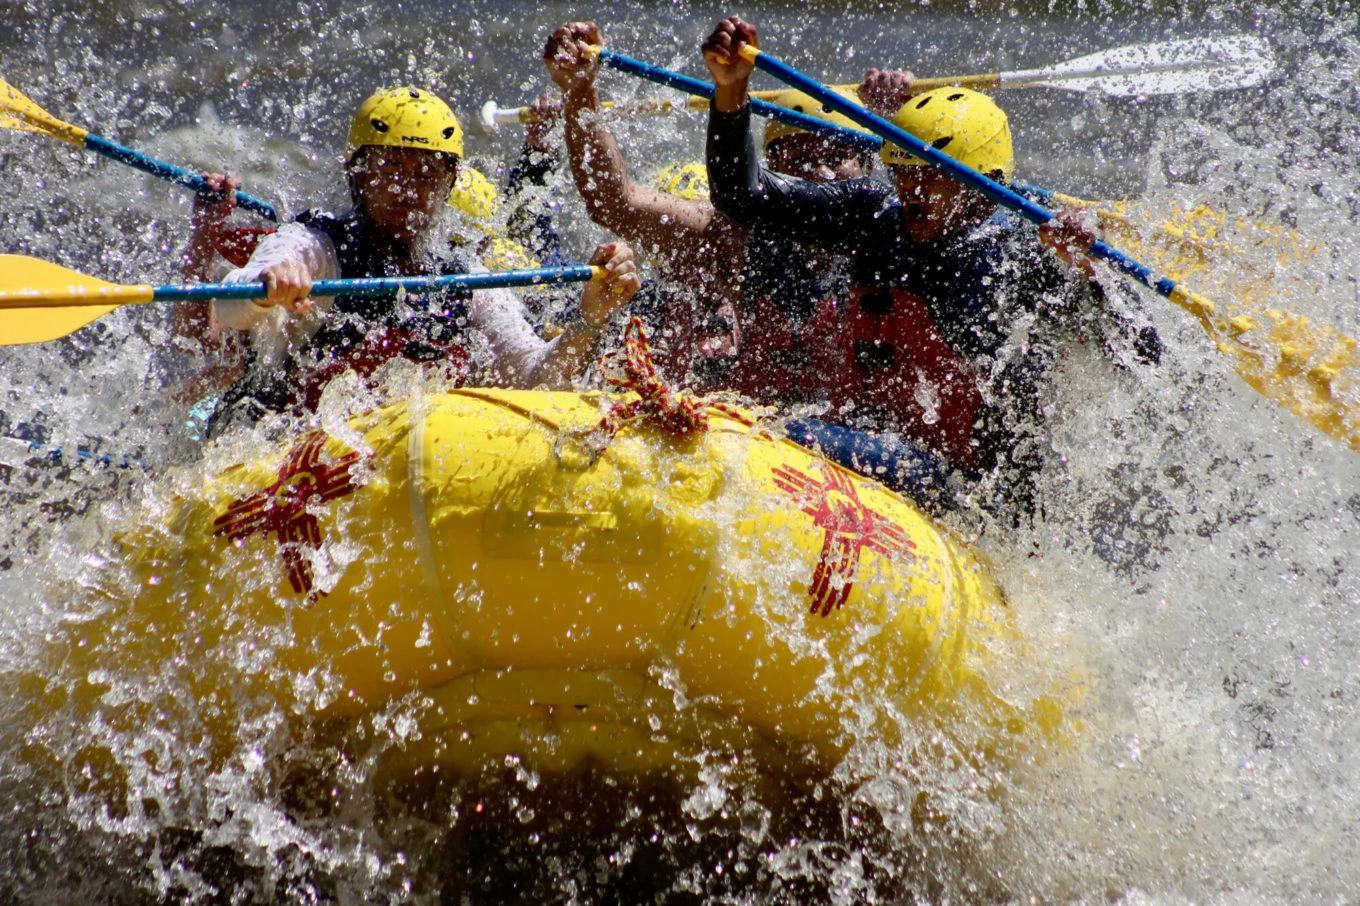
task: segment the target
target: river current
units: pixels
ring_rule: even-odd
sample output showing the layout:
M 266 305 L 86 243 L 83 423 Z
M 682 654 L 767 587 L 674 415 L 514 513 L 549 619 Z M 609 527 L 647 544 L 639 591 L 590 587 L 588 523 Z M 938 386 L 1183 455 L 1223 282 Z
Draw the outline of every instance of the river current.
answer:
M 656 880 L 656 902 L 1268 904 L 1360 902 L 1360 455 L 1251 390 L 1187 314 L 1147 291 L 1140 304 L 1167 344 L 1161 365 L 1111 361 L 1095 348 L 1073 349 L 1046 404 L 1055 461 L 1037 521 L 1017 528 L 958 520 L 989 558 L 1027 644 L 1025 668 L 1081 687 L 1073 740 L 1013 767 L 997 797 L 946 763 L 910 771 L 867 754 L 783 813 L 712 763 L 687 788 L 598 796 L 617 781 L 594 774 L 557 787 L 511 764 L 499 778 L 396 803 L 370 783 L 365 761 L 327 770 L 331 790 L 297 792 L 259 762 L 288 751 L 304 767 L 326 761 L 323 741 L 243 729 L 240 752 L 198 759 L 188 739 L 158 739 L 179 770 L 159 796 L 167 809 L 109 810 L 81 753 L 109 728 L 63 729 L 64 782 L 46 785 L 23 753 L 48 728 L 21 691 L 0 702 L 0 900 L 17 903 L 138 902 L 623 902 L 641 888 L 610 886 L 622 863 Z M 1119 45 L 1246 33 L 1268 39 L 1280 66 L 1268 83 L 1248 90 L 1124 98 L 1027 88 L 998 97 L 1013 119 L 1020 179 L 1087 199 L 1138 198 L 1149 213 L 1207 205 L 1226 216 L 1194 287 L 1210 297 L 1236 294 L 1360 337 L 1360 15 L 1351 3 L 1117 2 L 1110 0 L 759 3 L 743 8 L 630 0 L 611 6 L 516 0 L 380 3 L 6 2 L 0 34 L 0 76 L 60 118 L 182 166 L 240 173 L 244 189 L 290 214 L 337 195 L 335 176 L 351 111 L 376 85 L 422 83 L 457 102 L 472 161 L 491 174 L 518 153 L 517 127 L 484 136 L 475 124 L 480 104 L 523 105 L 551 86 L 539 54 L 551 27 L 595 16 L 612 49 L 704 78 L 697 45 L 719 17 L 734 11 L 761 27 L 763 47 L 820 79 L 854 82 L 868 65 L 902 66 L 926 77 L 1040 67 Z M 7 452 L 0 502 L 0 674 L 27 677 L 52 626 L 88 604 L 109 533 L 155 503 L 160 474 L 201 454 L 193 413 L 160 392 L 173 348 L 166 309 L 143 305 L 115 312 L 63 341 L 0 349 L 0 435 L 67 451 L 62 464 Z M 176 283 L 191 198 L 182 190 L 42 136 L 0 132 L 0 252 L 40 257 L 114 282 Z M 630 164 L 641 174 L 702 157 L 704 117 L 694 113 L 616 120 Z M 564 172 L 548 192 L 571 251 L 584 255 L 600 239 Z M 606 71 L 601 89 L 613 99 L 666 97 L 665 90 Z M 942 827 L 909 814 L 917 787 L 956 806 Z M 405 731 L 397 708 L 369 728 L 389 743 Z M 137 461 L 128 469 L 70 456 L 75 448 Z

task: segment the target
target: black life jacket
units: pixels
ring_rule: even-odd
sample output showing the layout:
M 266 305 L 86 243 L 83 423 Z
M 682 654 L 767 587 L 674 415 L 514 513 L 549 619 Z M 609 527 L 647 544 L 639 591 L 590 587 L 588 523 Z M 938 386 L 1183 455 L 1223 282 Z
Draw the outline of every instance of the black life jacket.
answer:
M 326 321 L 309 341 L 306 352 L 314 370 L 336 372 L 334 366 L 352 358 L 367 369 L 360 371 L 362 377 L 382 362 L 370 362 L 378 349 L 419 362 L 434 362 L 461 348 L 467 322 L 470 291 L 452 289 L 433 294 L 377 297 L 337 296 Z M 364 223 L 356 214 L 342 219 L 316 210 L 302 213 L 297 222 L 327 234 L 335 247 L 343 279 L 468 273 L 466 261 L 456 253 L 416 262 L 395 261 L 379 253 L 364 238 Z
M 224 393 L 212 420 L 217 423 L 224 411 L 239 410 L 253 421 L 268 411 L 284 411 L 296 407 L 314 410 L 326 385 L 338 374 L 352 369 L 365 379 L 385 363 L 398 356 L 445 371 L 456 382 L 467 376 L 468 360 L 465 343 L 470 291 L 450 288 L 438 293 L 395 297 L 337 296 L 325 321 L 305 346 L 279 368 L 264 371 L 253 353 L 248 354 L 246 373 Z M 344 218 L 311 209 L 298 217 L 296 222 L 325 233 L 334 243 L 342 279 L 467 273 L 467 264 L 458 254 L 450 253 L 415 262 L 397 261 L 379 253 L 365 238 L 365 223 L 357 213 Z

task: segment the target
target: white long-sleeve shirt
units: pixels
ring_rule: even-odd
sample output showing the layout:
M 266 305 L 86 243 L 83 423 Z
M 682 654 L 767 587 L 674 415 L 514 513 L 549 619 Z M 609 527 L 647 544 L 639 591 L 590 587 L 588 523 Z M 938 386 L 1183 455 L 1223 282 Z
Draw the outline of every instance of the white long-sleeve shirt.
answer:
M 562 368 L 573 363 L 553 354 L 568 334 L 559 335 L 551 341 L 541 340 L 529 324 L 525 307 L 515 293 L 504 288 L 473 291 L 468 311 L 471 325 L 484 335 L 491 351 L 494 377 L 509 386 L 527 388 L 545 384 L 555 387 L 569 386 L 574 368 Z M 213 301 L 214 315 L 228 327 L 252 332 L 252 341 L 263 363 L 278 362 L 290 346 L 300 344 L 317 331 L 333 305 L 332 298 L 315 298 L 314 314 L 300 317 L 281 307 L 264 307 L 249 299 L 226 299 Z M 261 241 L 245 266 L 227 273 L 223 282 L 259 282 L 266 268 L 288 260 L 306 265 L 313 281 L 340 278 L 341 270 L 336 248 L 327 233 L 302 224 L 289 222 Z M 488 272 L 479 260 L 469 266 L 472 273 Z

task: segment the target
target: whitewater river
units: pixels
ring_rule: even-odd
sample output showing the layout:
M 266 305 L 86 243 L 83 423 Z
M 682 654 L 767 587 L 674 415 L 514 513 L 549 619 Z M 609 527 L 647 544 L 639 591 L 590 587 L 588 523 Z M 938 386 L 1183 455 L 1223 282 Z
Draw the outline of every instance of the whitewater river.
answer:
M 363 760 L 330 771 L 320 792 L 284 779 L 325 759 L 305 731 L 209 757 L 169 731 L 143 756 L 180 765 L 147 808 L 108 809 L 82 753 L 114 730 L 44 724 L 32 672 L 51 627 L 101 594 L 104 541 L 158 499 L 157 476 L 200 455 L 188 407 L 159 391 L 175 358 L 164 310 L 121 311 L 59 343 L 0 349 L 0 434 L 138 459 L 131 470 L 11 459 L 0 484 L 0 674 L 27 678 L 0 703 L 0 901 L 17 903 L 274 902 L 627 902 L 644 888 L 610 886 L 630 860 L 660 903 L 1360 903 L 1360 455 L 1250 389 L 1184 312 L 1148 292 L 1141 302 L 1168 347 L 1160 366 L 1112 365 L 1097 349 L 1073 349 L 1047 405 L 1054 443 L 1040 520 L 1017 529 L 958 519 L 990 558 L 1028 647 L 1018 670 L 1075 688 L 1070 738 L 1015 765 L 983 792 L 962 768 L 862 759 L 807 795 L 803 822 L 711 770 L 687 790 L 618 792 L 598 773 L 561 784 L 519 771 L 413 802 L 374 787 Z M 539 57 L 548 30 L 573 18 L 596 17 L 613 49 L 704 77 L 696 45 L 721 15 L 737 11 L 761 28 L 765 48 L 820 78 L 853 82 L 868 65 L 902 65 L 925 77 L 1037 67 L 1124 44 L 1244 33 L 1268 38 L 1280 63 L 1276 77 L 1251 91 L 1123 99 L 1031 89 L 1000 97 L 1013 120 L 1021 179 L 1085 198 L 1140 198 L 1151 212 L 1208 204 L 1227 217 L 1195 286 L 1210 297 L 1238 294 L 1360 337 L 1360 23 L 1352 3 L 940 0 L 893 2 L 583 4 L 513 0 L 384 3 L 6 0 L 0 13 L 0 76 L 57 116 L 180 165 L 238 172 L 246 190 L 290 213 L 337 196 L 337 167 L 352 109 L 379 84 L 422 83 L 455 101 L 468 129 L 468 155 L 489 172 L 518 151 L 517 131 L 482 136 L 474 124 L 481 103 L 525 104 L 550 84 Z M 175 283 L 191 202 L 185 191 L 44 137 L 0 131 L 0 252 L 37 256 L 117 282 Z M 620 121 L 628 158 L 640 174 L 703 156 L 701 115 Z M 564 174 L 550 194 L 571 249 L 583 255 L 599 238 Z M 664 96 L 664 90 L 605 72 L 601 87 L 613 98 Z M 909 807 L 921 789 L 951 806 L 948 822 L 919 821 Z M 42 733 L 64 769 L 42 772 L 24 754 Z M 397 718 L 370 726 L 373 735 L 402 733 Z

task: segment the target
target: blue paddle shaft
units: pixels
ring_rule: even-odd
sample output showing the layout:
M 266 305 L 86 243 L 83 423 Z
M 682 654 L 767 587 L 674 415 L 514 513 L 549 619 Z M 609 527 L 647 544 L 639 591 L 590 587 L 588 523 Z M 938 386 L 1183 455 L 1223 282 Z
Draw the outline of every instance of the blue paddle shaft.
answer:
M 753 98 L 751 102 L 753 112 L 797 128 L 833 139 L 841 143 L 873 151 L 881 147 L 882 141 L 878 136 L 849 129 L 785 107 Z M 712 99 L 714 92 L 713 85 L 685 75 L 607 50 L 601 50 L 599 59 L 603 65 L 699 97 Z
M 48 447 L 42 444 L 8 436 L 0 436 L 0 442 L 14 450 L 16 454 L 25 457 L 40 458 L 55 465 L 61 465 L 72 453 L 61 447 Z M 106 466 L 114 464 L 127 469 L 135 464 L 145 466 L 144 462 L 126 455 L 120 457 L 113 454 L 100 454 L 81 448 L 76 448 L 73 455 L 79 459 Z
M 842 143 L 876 151 L 881 148 L 883 141 L 880 137 L 818 119 L 778 105 L 751 98 L 752 113 L 788 124 Z M 691 77 L 620 54 L 605 50 L 600 53 L 601 62 L 611 68 L 699 97 L 712 99 L 714 86 Z M 1053 194 L 1052 190 L 1013 181 L 1014 189 L 1041 202 L 1051 202 Z
M 348 296 L 371 297 L 387 297 L 401 293 L 424 294 L 450 289 L 474 290 L 590 281 L 596 270 L 588 265 L 570 265 L 559 267 L 517 270 L 488 273 L 444 275 L 438 276 L 323 280 L 312 283 L 311 295 L 315 297 Z M 153 288 L 153 301 L 186 301 L 216 299 L 259 299 L 268 295 L 263 281 L 247 283 L 215 283 L 166 285 Z
M 889 121 L 846 99 L 784 63 L 762 52 L 755 56 L 754 65 L 870 130 L 886 141 L 892 142 L 928 164 L 937 168 L 996 202 L 1018 213 L 1036 224 L 1044 224 L 1053 219 L 1052 213 L 1032 200 L 949 157 Z M 1168 298 L 1176 288 L 1176 282 L 1159 276 L 1149 268 L 1101 241 L 1096 241 L 1089 250 L 1092 255 L 1106 261 Z
M 212 194 L 212 190 L 200 174 L 185 169 L 156 159 L 93 134 L 86 134 L 83 147 L 154 176 L 186 187 L 200 194 Z M 238 206 L 258 213 L 270 220 L 277 221 L 276 211 L 270 204 L 238 190 L 235 195 Z

